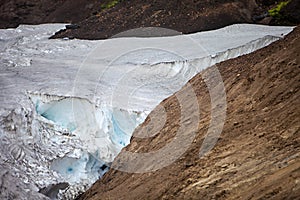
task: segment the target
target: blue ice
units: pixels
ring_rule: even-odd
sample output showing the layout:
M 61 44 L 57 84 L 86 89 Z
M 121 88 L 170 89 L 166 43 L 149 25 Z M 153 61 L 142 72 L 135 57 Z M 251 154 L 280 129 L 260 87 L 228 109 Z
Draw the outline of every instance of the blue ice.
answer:
M 48 102 L 50 103 L 43 103 L 39 100 L 37 101 L 36 106 L 36 110 L 38 114 L 47 119 L 52 121 L 56 124 L 72 132 L 76 129 L 76 126 L 74 122 L 73 112 L 74 106 L 73 108 L 72 100 L 68 99 L 61 99 L 63 100 Z
M 81 178 L 86 177 L 84 178 L 92 177 L 96 179 L 101 178 L 108 170 L 109 168 L 110 167 L 98 158 L 98 155 L 93 155 L 90 153 L 85 152 L 79 159 L 70 157 L 66 157 L 58 159 L 53 161 L 51 165 L 51 169 L 57 172 L 67 180 L 65 181 L 72 182 L 80 182 Z
M 116 119 L 115 118 L 113 114 L 111 119 L 113 126 L 113 132 L 111 136 L 112 141 L 116 144 L 121 145 L 123 147 L 130 143 L 130 136 L 126 134 L 126 132 L 121 129 L 123 128 L 120 128 L 120 126 Z

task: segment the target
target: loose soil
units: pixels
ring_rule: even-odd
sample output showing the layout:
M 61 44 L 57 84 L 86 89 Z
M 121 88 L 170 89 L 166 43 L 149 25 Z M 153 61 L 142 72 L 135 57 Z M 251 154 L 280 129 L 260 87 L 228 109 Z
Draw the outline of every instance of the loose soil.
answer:
M 16 27 L 20 24 L 29 24 L 52 23 L 60 22 L 77 24 L 71 29 L 65 29 L 56 33 L 52 38 L 60 38 L 103 39 L 111 37 L 121 32 L 136 28 L 145 27 L 160 27 L 167 28 L 184 33 L 190 33 L 220 28 L 229 25 L 237 23 L 256 23 L 276 25 L 296 25 L 300 23 L 300 0 L 291 0 L 287 7 L 282 10 L 282 18 L 278 19 L 274 19 L 271 17 L 259 18 L 271 8 L 273 8 L 278 2 L 274 0 L 203 0 L 199 1 L 191 0 L 176 0 L 172 1 L 156 0 L 120 0 L 113 8 L 108 6 L 113 0 L 60 0 L 56 1 L 52 0 L 33 0 L 29 1 L 21 0 L 2 0 L 0 7 L 0 28 Z

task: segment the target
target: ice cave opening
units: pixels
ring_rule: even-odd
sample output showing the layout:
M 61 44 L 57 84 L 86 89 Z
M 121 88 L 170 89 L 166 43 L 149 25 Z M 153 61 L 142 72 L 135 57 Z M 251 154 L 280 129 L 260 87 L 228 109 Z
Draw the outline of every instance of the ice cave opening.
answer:
M 138 125 L 144 121 L 146 113 L 110 107 L 106 105 L 97 105 L 86 99 L 75 97 L 67 97 L 43 94 L 30 94 L 30 98 L 34 105 L 38 120 L 45 128 L 51 131 L 53 135 L 59 135 L 59 138 L 70 138 L 77 139 L 82 142 L 82 146 L 74 147 L 74 150 L 64 156 L 53 160 L 49 168 L 55 171 L 63 177 L 63 181 L 73 184 L 79 184 L 87 180 L 92 183 L 103 176 L 108 170 L 112 161 L 121 150 L 124 147 L 129 144 L 132 132 Z M 56 136 L 51 139 L 59 140 Z

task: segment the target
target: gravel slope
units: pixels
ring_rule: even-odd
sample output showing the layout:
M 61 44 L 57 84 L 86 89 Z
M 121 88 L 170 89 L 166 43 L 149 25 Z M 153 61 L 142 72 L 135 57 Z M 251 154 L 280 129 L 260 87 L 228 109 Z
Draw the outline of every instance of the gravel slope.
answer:
M 279 3 L 275 0 L 203 0 L 199 1 L 189 0 L 166 1 L 162 0 L 121 0 L 117 1 L 109 0 L 61 0 L 57 1 L 33 0 L 29 2 L 24 0 L 2 0 L 0 6 L 0 28 L 16 27 L 20 24 L 35 24 L 61 22 L 66 23 L 72 23 L 77 25 L 68 29 L 57 32 L 52 38 L 64 38 L 101 39 L 110 37 L 123 31 L 136 28 L 145 27 L 164 27 L 184 33 L 191 33 L 201 31 L 216 29 L 229 25 L 237 23 L 254 23 L 276 25 L 296 25 L 300 23 L 300 1 L 296 0 L 292 0 L 281 12 L 282 17 L 278 19 L 270 17 L 261 17 L 270 9 L 274 7 Z M 114 7 L 112 2 L 119 2 Z

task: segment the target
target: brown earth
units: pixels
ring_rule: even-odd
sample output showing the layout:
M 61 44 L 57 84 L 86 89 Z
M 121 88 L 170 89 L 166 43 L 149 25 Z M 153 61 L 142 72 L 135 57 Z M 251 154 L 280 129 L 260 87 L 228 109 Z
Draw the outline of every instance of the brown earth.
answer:
M 70 37 L 89 39 L 97 38 L 98 39 L 107 38 L 126 30 L 142 27 L 159 27 L 168 28 L 179 32 L 188 33 L 204 30 L 209 30 L 223 27 L 230 24 L 246 22 L 251 24 L 251 13 L 255 6 L 255 2 L 251 0 L 243 0 L 239 1 L 229 0 L 223 0 L 213 1 L 209 0 L 197 1 L 186 0 L 170 1 L 156 0 L 152 1 L 136 0 L 124 1 L 112 8 L 99 13 L 79 23 L 81 28 L 74 30 L 68 30 L 60 32 L 52 38 L 63 37 Z
M 79 23 L 80 29 L 69 29 L 58 32 L 53 38 L 60 38 L 64 37 L 90 39 L 105 39 L 121 32 L 136 28 L 145 27 L 161 27 L 170 29 L 185 33 L 189 33 L 217 29 L 229 25 L 239 23 L 247 23 L 278 24 L 295 25 L 300 23 L 300 19 L 293 19 L 294 15 L 299 16 L 300 14 L 297 9 L 300 4 L 298 0 L 293 0 L 298 7 L 293 6 L 286 10 L 286 15 L 290 13 L 295 14 L 290 16 L 284 22 L 270 18 L 255 21 L 253 20 L 256 15 L 261 15 L 277 4 L 277 1 L 271 0 L 270 4 L 261 3 L 254 0 L 204 0 L 200 1 L 184 0 L 169 1 L 157 0 L 152 1 L 138 0 L 132 0 L 128 1 L 124 0 L 111 9 L 102 10 L 98 13 L 84 20 Z
M 114 0 L 60 0 L 56 1 L 52 0 L 33 0 L 29 1 L 21 0 L 1 0 L 0 9 L 0 28 L 16 27 L 20 24 L 34 24 L 60 22 L 73 23 L 79 25 L 74 29 L 68 29 L 60 31 L 51 38 L 64 38 L 62 37 L 89 39 L 100 39 L 107 38 L 126 30 L 143 27 L 162 27 L 172 29 L 184 33 L 189 33 L 220 28 L 231 24 L 240 23 L 252 23 L 275 24 L 296 25 L 300 23 L 300 17 L 299 0 L 291 0 L 290 4 L 284 10 L 284 19 L 261 18 L 256 16 L 262 15 L 271 8 L 275 6 L 278 2 L 275 0 L 205 0 L 198 1 L 194 0 L 177 0 L 173 1 L 155 0 L 119 0 L 118 4 L 110 8 L 106 6 Z
M 197 96 L 201 112 L 201 117 L 198 128 L 191 130 L 186 127 L 186 132 L 196 131 L 196 137 L 186 152 L 175 162 L 168 166 L 153 172 L 143 173 L 127 173 L 112 169 L 99 180 L 84 194 L 78 199 L 292 199 L 300 199 L 300 68 L 300 28 L 298 27 L 284 39 L 276 42 L 267 47 L 250 54 L 226 61 L 216 65 L 222 76 L 227 94 L 227 116 L 223 131 L 216 145 L 207 156 L 199 158 L 199 151 L 210 123 L 211 106 L 208 90 L 202 78 L 202 74 L 212 69 L 210 68 L 197 75 L 189 81 Z M 180 118 L 180 106 L 176 95 L 180 94 L 184 95 L 188 86 L 184 86 L 179 92 L 159 104 L 165 108 L 167 116 L 167 121 L 162 129 L 153 137 L 144 139 L 133 137 L 130 143 L 115 160 L 113 165 L 126 164 L 125 150 L 133 152 L 149 152 L 160 149 L 174 139 L 176 132 L 181 125 Z M 161 117 L 159 113 L 159 106 L 150 115 L 143 124 L 135 130 L 134 135 L 138 135 L 151 121 L 155 127 Z M 141 168 L 151 168 L 154 164 L 150 162 L 139 163 Z M 191 121 L 196 109 L 191 108 L 189 116 L 183 122 Z M 191 103 L 190 97 L 186 96 L 184 100 L 187 104 Z M 153 134 L 149 128 L 149 135 Z
M 66 22 L 67 23 L 76 23 L 89 17 L 93 13 L 97 13 L 102 3 L 106 2 L 106 0 L 46 0 L 32 0 L 28 1 L 24 0 L 1 0 L 0 9 L 0 28 L 12 28 L 16 27 L 20 24 L 33 24 Z

